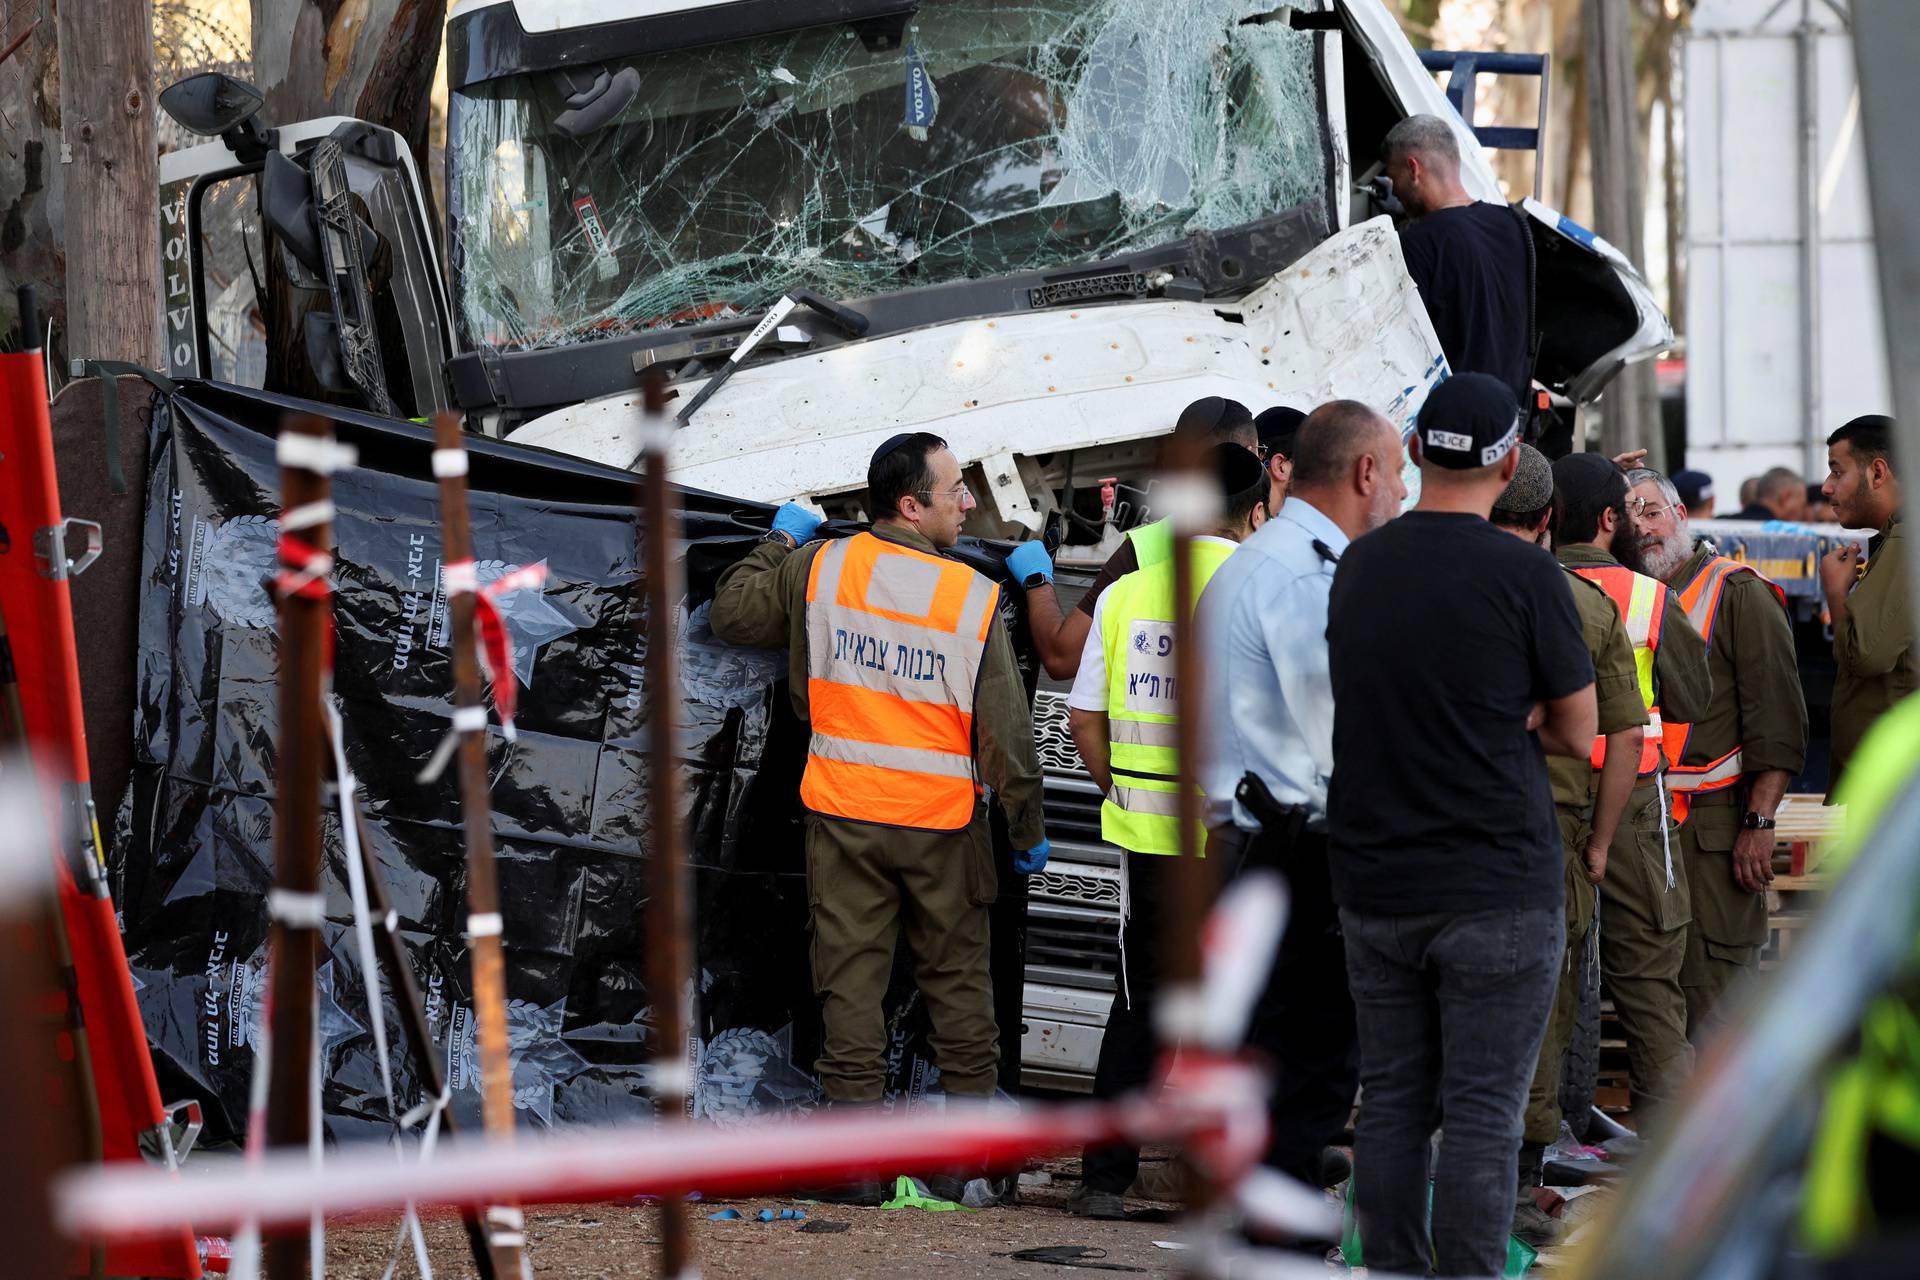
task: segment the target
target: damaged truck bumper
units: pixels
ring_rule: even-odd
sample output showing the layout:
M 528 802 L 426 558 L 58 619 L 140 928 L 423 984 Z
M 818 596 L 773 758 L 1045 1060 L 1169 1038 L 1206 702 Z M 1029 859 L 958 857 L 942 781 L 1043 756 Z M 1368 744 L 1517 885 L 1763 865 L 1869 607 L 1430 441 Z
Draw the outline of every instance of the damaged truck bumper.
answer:
M 980 498 L 1003 522 L 1037 530 L 1050 510 L 1062 453 L 1102 451 L 1163 436 L 1184 406 L 1202 395 L 1228 395 L 1258 410 L 1277 403 L 1309 408 L 1330 398 L 1354 398 L 1376 406 L 1405 431 L 1428 389 L 1447 372 L 1439 343 L 1404 265 L 1391 221 L 1382 216 L 1338 232 L 1255 290 L 1230 302 L 1148 301 L 1011 315 L 944 324 L 741 370 L 673 441 L 672 463 L 681 483 L 763 501 L 818 500 L 863 489 L 870 455 L 890 434 L 915 429 L 941 434 L 964 462 L 981 465 L 986 483 Z M 607 397 L 558 410 L 515 431 L 508 439 L 623 467 L 639 448 L 642 405 L 637 395 Z M 690 381 L 678 390 L 689 398 L 704 384 Z

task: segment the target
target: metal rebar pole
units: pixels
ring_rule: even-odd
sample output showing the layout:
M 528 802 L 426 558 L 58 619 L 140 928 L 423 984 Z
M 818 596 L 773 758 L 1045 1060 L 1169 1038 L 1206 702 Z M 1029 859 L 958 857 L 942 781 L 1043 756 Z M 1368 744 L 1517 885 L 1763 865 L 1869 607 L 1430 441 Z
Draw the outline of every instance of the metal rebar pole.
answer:
M 466 474 L 467 454 L 458 416 L 444 412 L 434 416 L 435 467 L 440 486 L 443 571 L 447 576 L 457 744 L 455 759 L 467 849 L 467 927 L 482 1073 L 484 1131 L 490 1143 L 511 1144 L 515 1123 L 505 995 L 504 938 L 492 828 L 485 703 L 475 625 L 476 601 L 473 581 L 459 582 L 459 565 L 472 572 L 473 549 Z M 503 1204 L 489 1210 L 489 1244 L 499 1276 L 531 1277 L 525 1253 L 524 1219 L 517 1205 Z M 514 680 L 512 671 L 494 672 L 495 680 Z
M 380 865 L 374 854 L 365 817 L 356 800 L 351 807 L 351 816 L 357 827 L 361 863 L 364 870 L 369 909 L 376 925 L 373 932 L 375 951 L 391 985 L 411 1059 L 425 1097 L 438 1097 L 445 1088 L 444 1074 L 426 1015 L 419 986 L 399 931 Z M 469 1205 L 459 1208 L 463 1226 L 480 1280 L 496 1280 L 497 1275 L 481 1213 Z M 449 1139 L 460 1132 L 452 1108 L 441 1113 L 440 1127 Z
M 279 737 L 276 744 L 275 875 L 269 906 L 271 920 L 268 1006 L 271 1044 L 270 1072 L 265 1120 L 269 1148 L 305 1147 L 315 1122 L 310 1103 L 317 954 L 320 932 L 321 785 L 324 768 L 323 729 L 320 715 L 332 605 L 324 590 L 280 590 L 278 604 L 280 640 L 278 692 Z M 301 546 L 324 555 L 331 548 L 331 519 L 302 520 L 293 513 L 319 511 L 331 494 L 330 478 L 311 455 L 282 462 L 281 572 L 296 579 L 319 570 L 315 582 L 326 583 L 325 570 L 301 557 Z M 293 1227 L 264 1241 L 263 1259 L 268 1280 L 295 1280 L 308 1274 L 309 1230 Z M 282 438 L 305 442 L 320 455 L 333 443 L 330 423 L 318 417 L 297 414 L 283 423 Z
M 1196 645 L 1193 539 L 1211 526 L 1203 511 L 1218 507 L 1210 476 L 1203 479 L 1204 447 L 1194 438 L 1176 435 L 1168 440 L 1163 462 L 1170 492 L 1173 582 L 1173 648 L 1176 718 L 1178 849 L 1162 940 L 1163 992 L 1160 1032 L 1164 1059 L 1170 1059 L 1187 1018 L 1185 1010 L 1197 1010 L 1203 979 L 1202 932 L 1218 889 L 1216 870 L 1206 858 L 1198 833 L 1203 820 L 1195 769 L 1201 742 L 1199 656 Z M 1216 1193 L 1203 1162 L 1196 1160 L 1187 1203 L 1196 1214 L 1205 1212 Z
M 644 382 L 643 469 L 639 490 L 644 586 L 645 669 L 647 693 L 648 792 L 652 842 L 646 865 L 648 897 L 644 910 L 645 978 L 655 1023 L 653 1095 L 661 1125 L 683 1123 L 691 1083 L 687 1055 L 688 1031 L 682 998 L 690 983 L 690 916 L 677 761 L 678 680 L 674 648 L 674 614 L 681 595 L 680 574 L 674 551 L 679 535 L 678 507 L 668 479 L 669 428 L 664 413 L 664 377 L 654 369 Z M 660 1197 L 662 1276 L 672 1280 L 697 1274 L 691 1237 L 680 1198 L 670 1195 Z

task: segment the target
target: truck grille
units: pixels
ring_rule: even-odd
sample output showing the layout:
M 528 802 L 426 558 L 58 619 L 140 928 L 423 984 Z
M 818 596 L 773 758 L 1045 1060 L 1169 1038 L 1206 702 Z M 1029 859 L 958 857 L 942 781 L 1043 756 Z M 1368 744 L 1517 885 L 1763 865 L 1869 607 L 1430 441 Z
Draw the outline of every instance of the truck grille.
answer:
M 1080 874 L 1055 870 L 1051 867 L 1029 878 L 1029 897 L 1051 899 L 1074 904 L 1109 906 L 1117 912 L 1122 904 L 1118 879 L 1093 878 Z
M 1028 919 L 1026 966 L 1028 980 L 1106 991 L 1115 989 L 1119 961 L 1118 938 L 1118 912 L 1105 919 L 1086 917 L 1059 917 L 1038 907 L 1032 907 Z
M 1042 768 L 1049 772 L 1067 773 L 1083 779 L 1087 777 L 1069 729 L 1067 700 L 1065 694 L 1042 689 L 1035 692 L 1033 704 L 1033 714 L 1036 751 Z

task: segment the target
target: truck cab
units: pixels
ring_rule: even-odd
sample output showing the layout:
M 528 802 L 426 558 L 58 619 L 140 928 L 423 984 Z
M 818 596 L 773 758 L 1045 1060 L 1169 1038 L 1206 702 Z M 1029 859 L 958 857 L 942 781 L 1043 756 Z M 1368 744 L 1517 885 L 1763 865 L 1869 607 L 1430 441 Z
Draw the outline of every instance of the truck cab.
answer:
M 1385 130 L 1415 111 L 1451 119 L 1461 136 L 1464 183 L 1477 198 L 1502 199 L 1483 151 L 1378 0 L 1057 1 L 1012 7 L 975 0 L 457 0 L 448 23 L 449 106 L 444 236 L 435 227 L 415 160 L 391 131 L 342 119 L 285 124 L 163 156 L 161 206 L 171 371 L 239 380 L 408 416 L 456 407 L 474 429 L 625 466 L 637 453 L 640 373 L 666 368 L 683 406 L 723 369 L 738 376 L 678 428 L 673 462 L 688 483 L 770 502 L 799 498 L 832 514 L 858 515 L 866 456 L 889 433 L 919 427 L 945 435 L 971 466 L 981 535 L 1018 536 L 1056 524 L 1070 549 L 1105 536 L 1097 478 L 1119 476 L 1122 518 L 1145 516 L 1151 445 L 1187 401 L 1230 394 L 1256 408 L 1355 395 L 1406 422 L 1444 366 L 1390 230 L 1364 188 Z M 1589 401 L 1621 365 L 1666 346 L 1671 330 L 1634 269 L 1603 240 L 1527 200 L 1536 248 L 1543 388 Z M 801 290 L 837 305 L 793 310 L 743 353 L 756 322 Z M 311 192 L 321 155 L 342 176 L 331 207 Z
M 1428 112 L 1454 124 L 1470 194 L 1505 201 L 1484 152 L 1379 0 L 1034 0 L 457 0 L 449 19 L 445 219 L 439 236 L 413 156 L 392 132 L 345 119 L 261 126 L 235 82 L 206 84 L 192 129 L 220 140 L 162 157 L 161 223 L 172 372 L 235 381 L 406 417 L 452 407 L 473 430 L 624 467 L 640 452 L 642 374 L 663 369 L 676 396 L 671 462 L 682 483 L 750 500 L 804 502 L 831 516 L 862 517 L 866 464 L 878 443 L 900 430 L 932 430 L 951 444 L 980 503 L 968 531 L 987 537 L 1053 536 L 1064 566 L 1097 564 L 1129 524 L 1154 517 L 1154 451 L 1183 406 L 1205 394 L 1306 408 L 1336 396 L 1367 400 L 1405 428 L 1447 364 L 1371 187 L 1381 138 L 1400 118 Z M 1116 969 L 1117 862 L 1086 817 L 1097 797 L 1064 736 L 1059 692 L 1043 692 L 1036 712 L 1057 854 L 1034 886 L 1026 1050 L 1030 1078 L 1059 1087 L 1086 1087 Z M 1668 346 L 1672 331 L 1633 266 L 1603 241 L 1531 199 L 1520 207 L 1534 240 L 1541 387 L 1574 403 L 1593 399 L 1622 365 Z

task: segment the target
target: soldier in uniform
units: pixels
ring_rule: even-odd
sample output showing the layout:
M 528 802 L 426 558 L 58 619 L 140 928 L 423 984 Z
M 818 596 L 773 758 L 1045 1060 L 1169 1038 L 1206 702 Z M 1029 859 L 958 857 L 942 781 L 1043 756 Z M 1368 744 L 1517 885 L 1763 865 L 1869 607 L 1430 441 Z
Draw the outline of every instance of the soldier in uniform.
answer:
M 988 906 L 996 895 L 996 876 L 982 784 L 991 785 L 1005 808 L 1019 875 L 1040 871 L 1049 855 L 1031 716 L 1009 638 L 998 614 L 998 586 L 940 551 L 952 546 L 973 503 L 956 457 L 936 435 L 904 432 L 883 443 L 869 464 L 868 485 L 874 525 L 848 539 L 814 540 L 821 520 L 792 502 L 778 510 L 764 544 L 721 576 L 712 610 L 712 629 L 726 643 L 790 649 L 790 697 L 812 732 L 799 798 L 805 808 L 812 979 L 823 1006 L 824 1048 L 816 1066 L 827 1101 L 838 1105 L 878 1103 L 885 1085 L 887 1040 L 882 1008 L 899 935 L 904 932 L 932 1023 L 931 1043 L 948 1097 L 986 1100 L 998 1083 L 999 1053 L 989 969 Z M 864 1179 L 833 1194 L 847 1203 L 879 1204 L 885 1189 Z M 949 1173 L 929 1179 L 937 1196 L 958 1199 L 965 1179 Z
M 1600 946 L 1603 979 L 1620 1019 L 1627 1044 L 1634 1108 L 1669 1101 L 1692 1070 L 1693 1052 L 1687 1037 L 1686 1000 L 1679 981 L 1691 914 L 1685 868 L 1665 797 L 1660 723 L 1666 714 L 1692 722 L 1710 711 L 1711 682 L 1705 644 L 1666 585 L 1639 572 L 1638 542 L 1627 513 L 1628 484 L 1615 462 L 1585 452 L 1562 458 L 1553 464 L 1556 486 L 1555 551 L 1563 566 L 1603 588 L 1618 607 L 1633 647 L 1639 688 L 1649 717 L 1626 814 L 1610 846 L 1600 893 L 1604 907 Z M 1605 739 L 1597 738 L 1591 763 L 1599 771 L 1606 760 Z
M 1831 618 L 1837 671 L 1832 698 L 1832 749 L 1828 794 L 1835 793 L 1849 759 L 1875 720 L 1919 685 L 1914 648 L 1914 625 L 1906 574 L 1900 486 L 1891 452 L 1892 420 L 1877 414 L 1852 419 L 1827 438 L 1830 473 L 1822 488 L 1843 527 L 1878 529 L 1862 567 L 1857 544 L 1845 542 L 1822 559 L 1821 582 Z
M 1616 605 L 1600 586 L 1568 571 L 1566 578 L 1595 670 L 1597 733 L 1607 739 L 1606 763 L 1596 777 L 1587 761 L 1549 755 L 1547 762 L 1564 854 L 1566 954 L 1529 1092 L 1521 1150 L 1513 1233 L 1537 1249 L 1559 1242 L 1565 1227 L 1540 1208 L 1531 1191 L 1541 1184 L 1544 1149 L 1557 1139 L 1562 1118 L 1559 1097 L 1562 1070 L 1577 1014 L 1579 968 L 1595 918 L 1597 889 L 1605 874 L 1607 854 L 1632 793 L 1647 715 L 1638 685 L 1633 649 Z M 1523 444 L 1515 477 L 1493 506 L 1491 522 L 1524 540 L 1545 546 L 1554 513 L 1552 467 L 1534 447 Z
M 1677 810 L 1687 806 L 1679 833 L 1693 913 L 1680 980 L 1687 999 L 1688 1035 L 1696 1044 L 1729 986 L 1743 973 L 1755 970 L 1767 935 L 1766 886 L 1773 879 L 1774 816 L 1790 782 L 1804 765 L 1808 722 L 1784 591 L 1749 566 L 1722 555 L 1704 538 L 1696 547 L 1682 496 L 1666 477 L 1647 468 L 1628 472 L 1633 491 L 1628 503 L 1646 572 L 1667 582 L 1708 644 L 1713 688 L 1709 713 L 1691 725 L 1670 720 L 1663 727 L 1668 786 Z

